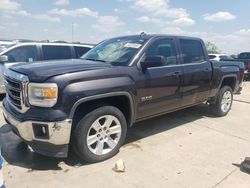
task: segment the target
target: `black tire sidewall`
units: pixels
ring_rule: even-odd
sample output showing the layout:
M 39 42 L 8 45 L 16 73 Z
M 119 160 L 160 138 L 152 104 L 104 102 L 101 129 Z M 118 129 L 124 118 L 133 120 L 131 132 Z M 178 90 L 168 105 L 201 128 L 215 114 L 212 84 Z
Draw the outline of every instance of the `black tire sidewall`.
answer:
M 123 114 L 118 108 L 111 106 L 104 106 L 96 109 L 86 114 L 79 122 L 76 127 L 74 131 L 74 142 L 75 146 L 73 147 L 76 151 L 76 152 L 81 159 L 87 162 L 92 162 L 90 163 L 99 162 L 105 160 L 112 157 L 119 152 L 120 147 L 121 147 L 125 140 L 127 131 L 127 123 L 125 118 Z M 120 122 L 122 131 L 121 132 L 121 137 L 118 143 L 114 149 L 110 152 L 104 155 L 96 155 L 92 153 L 89 149 L 87 145 L 87 135 L 90 127 L 95 120 L 104 115 L 112 115 L 116 117 Z

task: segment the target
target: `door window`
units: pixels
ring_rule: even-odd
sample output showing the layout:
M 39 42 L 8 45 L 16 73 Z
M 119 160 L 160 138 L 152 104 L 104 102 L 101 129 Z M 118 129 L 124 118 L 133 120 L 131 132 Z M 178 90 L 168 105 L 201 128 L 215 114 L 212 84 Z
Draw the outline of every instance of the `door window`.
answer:
M 73 58 L 71 56 L 71 51 L 70 46 L 63 46 L 47 45 L 43 45 L 42 48 L 43 52 L 44 60 L 50 60 L 65 59 L 69 59 Z
M 183 62 L 184 64 L 195 63 L 200 63 L 205 61 L 206 60 L 203 49 L 201 42 L 197 40 L 181 39 L 180 42 L 182 54 Z
M 26 46 L 18 47 L 14 49 L 13 49 L 6 54 L 8 57 L 8 62 L 31 62 L 36 61 L 38 60 L 37 49 L 35 45 L 33 46 Z
M 88 51 L 91 49 L 88 47 L 86 47 L 74 46 L 75 51 L 76 55 L 76 58 L 79 58 Z
M 155 41 L 154 41 L 146 51 L 146 56 L 163 56 L 165 60 L 165 62 L 164 66 L 169 65 L 173 65 L 177 64 L 176 49 L 175 44 L 173 39 L 159 39 Z

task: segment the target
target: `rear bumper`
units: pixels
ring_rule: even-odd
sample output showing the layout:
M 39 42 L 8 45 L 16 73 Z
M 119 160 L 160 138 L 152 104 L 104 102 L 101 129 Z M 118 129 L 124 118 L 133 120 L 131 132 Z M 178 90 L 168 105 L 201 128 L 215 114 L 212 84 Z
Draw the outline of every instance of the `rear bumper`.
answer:
M 13 131 L 29 145 L 30 145 L 35 152 L 48 156 L 59 157 L 67 157 L 68 151 L 68 147 L 70 140 L 72 119 L 67 119 L 63 121 L 48 122 L 32 121 L 25 121 L 21 122 L 13 116 L 3 107 L 3 111 L 4 117 L 7 123 L 11 125 Z

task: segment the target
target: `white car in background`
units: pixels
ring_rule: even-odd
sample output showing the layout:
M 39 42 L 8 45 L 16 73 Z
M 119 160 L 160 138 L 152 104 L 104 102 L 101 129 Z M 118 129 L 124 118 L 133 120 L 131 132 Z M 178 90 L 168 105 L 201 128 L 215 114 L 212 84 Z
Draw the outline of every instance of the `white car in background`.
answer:
M 28 62 L 30 63 L 42 61 L 57 60 L 73 59 L 77 59 L 81 57 L 85 53 L 91 49 L 95 45 L 89 44 L 76 43 L 56 42 L 46 42 L 26 42 L 11 44 L 4 44 L 0 45 L 0 94 L 5 94 L 4 75 L 5 70 L 14 65 L 21 63 Z
M 232 57 L 228 55 L 224 54 L 209 54 L 209 59 L 212 60 L 218 61 L 223 60 L 233 59 L 232 58 Z

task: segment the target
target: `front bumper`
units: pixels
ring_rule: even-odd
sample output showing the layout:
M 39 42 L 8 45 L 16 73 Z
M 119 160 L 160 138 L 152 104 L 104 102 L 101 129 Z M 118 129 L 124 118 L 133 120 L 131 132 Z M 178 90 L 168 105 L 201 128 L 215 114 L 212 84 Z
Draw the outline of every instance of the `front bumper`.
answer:
M 31 146 L 34 151 L 41 154 L 49 156 L 60 157 L 66 157 L 68 152 L 68 147 L 70 140 L 72 121 L 71 119 L 67 119 L 63 121 L 50 122 L 32 121 L 25 121 L 21 122 L 12 115 L 3 107 L 3 111 L 4 117 L 7 123 L 9 123 L 12 127 L 14 132 L 22 138 L 27 144 Z

